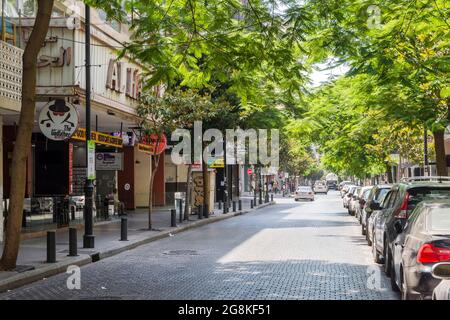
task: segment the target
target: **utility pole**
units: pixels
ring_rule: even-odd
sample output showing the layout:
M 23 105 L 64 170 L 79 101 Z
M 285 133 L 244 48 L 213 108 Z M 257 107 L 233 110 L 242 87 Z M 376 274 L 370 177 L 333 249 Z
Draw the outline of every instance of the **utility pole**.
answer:
M 90 40 L 90 7 L 85 4 L 85 52 L 86 84 L 85 82 L 86 90 L 86 167 L 85 200 L 84 214 L 85 226 L 85 233 L 83 237 L 83 248 L 94 248 L 95 241 L 95 237 L 93 234 L 93 193 L 94 189 L 93 180 L 95 177 L 95 143 L 91 142 L 91 77 Z M 92 161 L 92 145 L 94 149 L 94 161 Z M 94 176 L 92 175 L 92 171 L 94 172 Z

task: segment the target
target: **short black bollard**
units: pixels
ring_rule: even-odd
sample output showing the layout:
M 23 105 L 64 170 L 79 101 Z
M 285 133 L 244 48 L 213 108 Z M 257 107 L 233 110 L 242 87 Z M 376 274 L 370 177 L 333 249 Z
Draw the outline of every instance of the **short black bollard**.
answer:
M 197 209 L 198 219 L 202 219 L 203 213 L 203 206 L 201 205 L 197 207 Z
M 271 202 L 273 202 L 274 196 L 275 195 L 271 194 Z
M 179 199 L 179 222 L 182 223 L 183 219 L 183 199 Z
M 257 202 L 257 197 L 255 192 L 253 202 L 255 206 Z
M 242 200 L 239 200 L 238 203 L 238 210 L 241 211 L 242 211 Z
M 254 200 L 251 200 L 250 203 L 250 208 L 253 209 L 254 207 Z
M 233 212 L 236 212 L 236 201 L 233 201 L 232 205 L 233 207 Z
M 67 256 L 73 256 L 71 257 L 78 256 L 77 251 L 77 229 L 75 228 L 69 228 L 69 255 Z
M 229 208 L 228 207 L 226 202 L 224 202 L 223 207 L 223 212 L 224 214 L 228 213 Z
M 209 218 L 209 213 L 208 206 L 203 206 L 203 214 L 204 218 Z
M 56 232 L 54 231 L 47 231 L 47 263 L 55 263 L 56 261 Z
M 171 227 L 175 227 L 177 226 L 176 223 L 176 209 L 171 209 Z
M 76 217 L 75 218 L 76 206 L 71 205 L 73 206 L 70 207 L 71 211 L 71 220 L 74 221 Z
M 128 241 L 127 236 L 127 217 L 121 217 L 121 237 L 120 241 Z
M 218 209 L 221 210 L 222 208 L 222 201 L 219 200 L 218 205 Z

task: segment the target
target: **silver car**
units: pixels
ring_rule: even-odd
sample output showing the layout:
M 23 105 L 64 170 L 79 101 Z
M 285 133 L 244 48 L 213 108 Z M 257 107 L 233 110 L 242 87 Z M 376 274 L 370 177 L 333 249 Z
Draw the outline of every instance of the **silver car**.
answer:
M 314 192 L 310 186 L 301 186 L 299 187 L 298 187 L 294 195 L 294 197 L 295 201 L 304 200 L 314 201 Z

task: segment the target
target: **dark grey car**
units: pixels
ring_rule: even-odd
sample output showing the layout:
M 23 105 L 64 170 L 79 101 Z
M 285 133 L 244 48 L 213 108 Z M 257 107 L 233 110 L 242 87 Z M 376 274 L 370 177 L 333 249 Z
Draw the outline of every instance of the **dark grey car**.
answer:
M 393 267 L 392 282 L 393 289 L 400 288 L 403 299 L 431 299 L 435 287 L 442 281 L 432 276 L 432 268 L 437 264 L 443 262 L 450 261 L 450 200 L 427 200 L 420 203 L 409 216 L 404 229 L 400 221 L 395 224 L 395 228 L 398 234 L 394 244 L 394 249 L 392 259 Z

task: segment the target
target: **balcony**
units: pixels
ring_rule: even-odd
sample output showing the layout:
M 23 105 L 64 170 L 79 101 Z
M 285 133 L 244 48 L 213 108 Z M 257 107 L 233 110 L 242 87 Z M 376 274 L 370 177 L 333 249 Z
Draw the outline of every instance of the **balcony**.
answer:
M 8 43 L 0 40 L 0 110 L 20 111 L 21 101 L 22 77 L 22 60 L 23 50 Z

